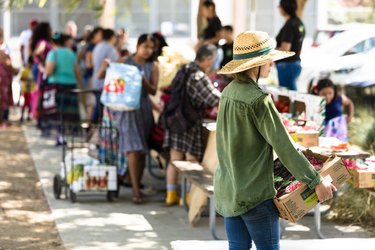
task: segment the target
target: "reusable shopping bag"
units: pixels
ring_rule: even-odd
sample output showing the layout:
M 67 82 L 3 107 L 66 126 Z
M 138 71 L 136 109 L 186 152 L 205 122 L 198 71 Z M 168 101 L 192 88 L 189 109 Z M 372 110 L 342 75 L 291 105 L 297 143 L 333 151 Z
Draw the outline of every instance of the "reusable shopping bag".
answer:
M 137 67 L 130 65 L 119 63 L 111 63 L 106 71 L 106 77 L 105 77 L 103 89 L 100 100 L 103 105 L 108 107 L 113 110 L 120 111 L 129 111 L 137 109 L 140 107 L 140 100 L 142 88 L 142 78 L 140 73 Z

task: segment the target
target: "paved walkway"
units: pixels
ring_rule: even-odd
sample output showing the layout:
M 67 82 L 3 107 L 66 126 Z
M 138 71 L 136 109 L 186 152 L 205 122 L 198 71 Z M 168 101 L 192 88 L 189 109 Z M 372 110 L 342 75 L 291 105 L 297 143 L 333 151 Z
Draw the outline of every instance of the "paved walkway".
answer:
M 37 130 L 29 125 L 23 127 L 29 145 L 29 149 L 40 177 L 41 182 L 57 225 L 61 237 L 65 244 L 67 249 L 170 249 L 170 242 L 176 240 L 212 240 L 208 226 L 208 218 L 202 218 L 198 226 L 194 228 L 188 224 L 186 211 L 179 207 L 166 207 L 163 202 L 164 194 L 158 191 L 164 184 L 151 178 L 146 174 L 143 181 L 147 187 L 148 194 L 145 205 L 132 205 L 130 190 L 125 188 L 121 189 L 119 199 L 112 203 L 107 202 L 104 195 L 92 196 L 78 196 L 78 202 L 73 204 L 68 200 L 55 200 L 52 193 L 52 180 L 54 175 L 60 171 L 61 149 L 54 146 L 54 140 L 41 139 Z M 339 238 L 344 237 L 349 239 L 340 239 L 318 240 L 312 229 L 313 222 L 312 217 L 305 217 L 300 223 L 289 225 L 281 243 L 282 249 L 323 249 L 375 249 L 375 239 L 356 239 L 360 238 L 371 238 L 372 236 L 359 227 L 349 226 L 339 226 L 329 223 L 323 223 L 322 230 L 328 238 Z M 224 231 L 222 218 L 218 218 L 218 234 L 224 236 Z

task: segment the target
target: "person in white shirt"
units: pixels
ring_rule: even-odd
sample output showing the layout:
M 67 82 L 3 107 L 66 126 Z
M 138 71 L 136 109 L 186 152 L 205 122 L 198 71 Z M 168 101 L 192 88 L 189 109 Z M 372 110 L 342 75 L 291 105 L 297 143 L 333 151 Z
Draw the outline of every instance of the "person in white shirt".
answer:
M 33 19 L 29 21 L 29 29 L 22 31 L 19 38 L 21 46 L 20 47 L 21 57 L 23 65 L 26 65 L 28 60 L 29 55 L 30 53 L 29 54 L 30 47 L 29 49 L 30 41 L 34 29 L 37 25 L 39 20 Z

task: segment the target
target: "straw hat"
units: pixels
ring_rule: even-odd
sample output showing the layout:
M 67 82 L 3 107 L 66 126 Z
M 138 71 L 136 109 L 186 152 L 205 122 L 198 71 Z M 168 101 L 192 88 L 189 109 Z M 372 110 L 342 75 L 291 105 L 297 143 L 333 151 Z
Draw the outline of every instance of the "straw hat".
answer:
M 278 60 L 292 56 L 296 53 L 290 52 L 275 50 L 271 44 L 269 36 L 266 32 L 256 31 L 247 31 L 240 34 L 235 38 L 233 48 L 233 60 L 227 63 L 218 73 L 221 74 L 232 74 L 237 73 L 256 67 Z

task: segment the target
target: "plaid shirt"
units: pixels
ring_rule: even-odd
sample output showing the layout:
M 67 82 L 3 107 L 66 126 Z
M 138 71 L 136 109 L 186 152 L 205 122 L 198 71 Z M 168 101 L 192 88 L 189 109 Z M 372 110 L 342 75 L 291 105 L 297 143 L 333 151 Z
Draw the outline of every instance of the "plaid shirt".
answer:
M 188 80 L 186 84 L 187 89 L 187 93 L 194 107 L 202 107 L 202 112 L 209 107 L 217 107 L 221 93 L 214 87 L 211 81 L 205 73 L 200 70 L 191 75 Z M 170 147 L 181 152 L 189 153 L 198 157 L 198 159 L 201 159 L 203 155 L 203 148 L 201 135 L 202 131 L 202 119 L 199 119 L 194 126 L 187 131 L 181 134 L 176 133 L 172 133 L 166 129 L 163 147 Z

